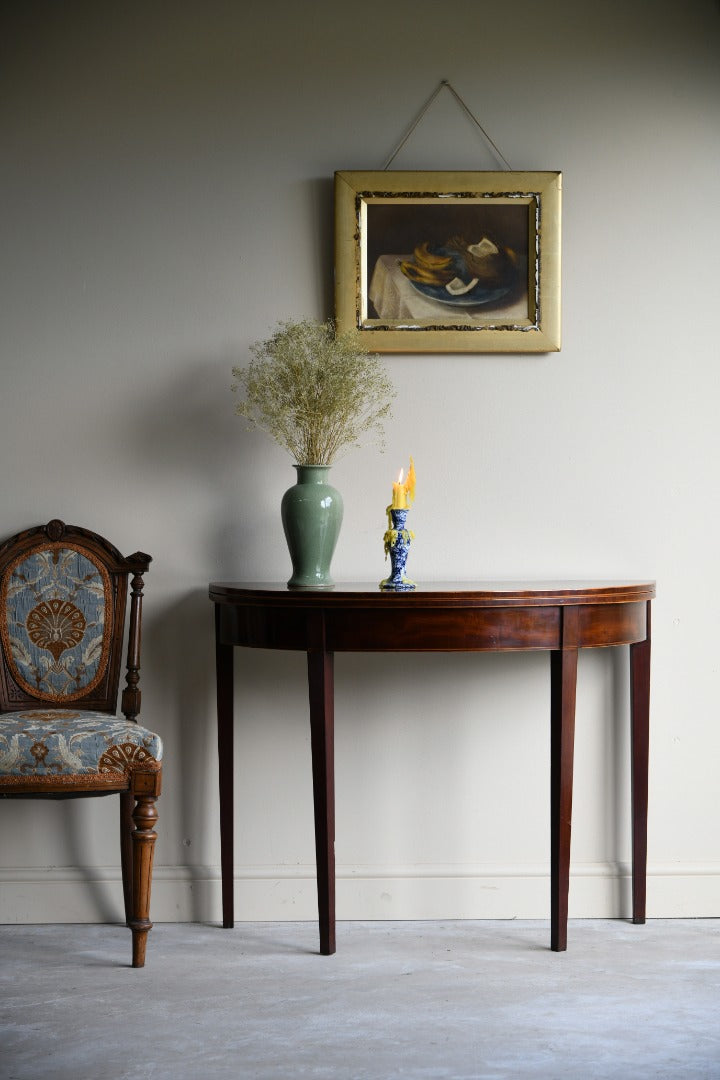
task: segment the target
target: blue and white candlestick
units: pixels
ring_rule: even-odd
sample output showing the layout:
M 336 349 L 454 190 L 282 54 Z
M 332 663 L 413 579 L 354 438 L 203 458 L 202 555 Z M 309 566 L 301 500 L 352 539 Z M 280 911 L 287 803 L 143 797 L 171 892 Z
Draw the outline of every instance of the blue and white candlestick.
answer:
M 411 542 L 414 538 L 414 533 L 406 528 L 408 509 L 395 509 L 388 507 L 388 528 L 384 535 L 384 546 L 386 559 L 389 555 L 391 562 L 391 575 L 380 583 L 380 589 L 387 591 L 408 591 L 416 588 L 416 583 L 405 576 L 405 568 Z

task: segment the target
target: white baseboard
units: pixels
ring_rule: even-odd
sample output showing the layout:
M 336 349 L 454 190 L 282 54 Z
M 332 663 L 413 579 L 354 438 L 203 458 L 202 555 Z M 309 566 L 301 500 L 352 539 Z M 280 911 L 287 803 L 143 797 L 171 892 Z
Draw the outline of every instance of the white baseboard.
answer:
M 350 867 L 337 868 L 337 915 L 339 920 L 549 919 L 549 873 L 546 866 L 442 866 Z M 87 868 L 0 868 L 0 923 L 107 922 L 122 921 L 122 888 L 118 866 Z M 314 866 L 237 867 L 235 873 L 235 912 L 237 921 L 299 921 L 317 919 L 317 901 Z M 720 863 L 659 865 L 648 867 L 647 918 L 720 917 Z M 221 920 L 219 867 L 157 866 L 154 871 L 151 916 L 157 922 L 211 922 Z M 629 867 L 617 864 L 591 863 L 572 867 L 569 908 L 571 918 L 629 918 L 631 913 Z

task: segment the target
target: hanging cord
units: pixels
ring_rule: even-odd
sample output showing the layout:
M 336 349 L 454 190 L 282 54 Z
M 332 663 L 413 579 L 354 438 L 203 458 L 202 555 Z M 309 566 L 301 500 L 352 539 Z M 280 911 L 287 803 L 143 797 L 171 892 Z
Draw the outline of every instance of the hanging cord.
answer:
M 506 169 L 511 171 L 511 166 L 462 98 L 448 80 L 442 80 L 425 104 L 410 127 L 388 159 L 383 167 L 383 171 L 387 170 L 392 162 L 418 126 L 433 102 L 443 88 L 447 88 L 452 94 L 460 106 L 475 124 L 499 159 L 503 162 Z

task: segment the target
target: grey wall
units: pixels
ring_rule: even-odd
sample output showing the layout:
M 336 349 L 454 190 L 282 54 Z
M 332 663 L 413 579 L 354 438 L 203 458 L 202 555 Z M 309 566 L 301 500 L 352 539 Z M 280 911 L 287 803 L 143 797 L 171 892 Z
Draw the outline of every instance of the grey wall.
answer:
M 563 350 L 548 356 L 394 356 L 385 360 L 399 391 L 386 454 L 366 448 L 337 463 L 332 476 L 345 498 L 346 516 L 334 566 L 336 577 L 378 580 L 384 573 L 382 533 L 391 480 L 412 453 L 418 474 L 412 571 L 415 578 L 656 576 L 652 735 L 649 912 L 658 915 L 713 915 L 720 911 L 717 769 L 720 740 L 714 590 L 718 519 L 717 195 L 720 160 L 720 13 L 711 0 L 493 5 L 473 2 L 270 3 L 40 3 L 30 0 L 2 18 L 0 78 L 2 226 L 0 457 L 3 463 L 2 536 L 56 516 L 103 532 L 127 552 L 143 548 L 156 558 L 147 582 L 143 719 L 167 740 L 166 784 L 161 804 L 154 907 L 156 919 L 219 917 L 210 579 L 284 579 L 290 570 L 279 521 L 279 499 L 294 477 L 287 455 L 234 417 L 230 370 L 279 319 L 332 314 L 332 176 L 335 169 L 379 169 L 440 79 L 450 79 L 516 169 L 563 170 Z M 337 661 L 337 737 L 339 908 L 340 917 L 543 916 L 549 912 L 547 657 L 343 657 Z M 312 816 L 303 657 L 261 654 L 238 657 L 237 864 L 239 907 L 247 918 L 314 916 Z M 605 653 L 580 658 L 571 915 L 627 914 L 628 809 L 626 659 Z M 0 919 L 115 918 L 120 911 L 114 800 L 56 806 L 16 802 L 2 807 Z M 392 165 L 404 169 L 488 169 L 498 165 L 474 126 L 445 91 Z

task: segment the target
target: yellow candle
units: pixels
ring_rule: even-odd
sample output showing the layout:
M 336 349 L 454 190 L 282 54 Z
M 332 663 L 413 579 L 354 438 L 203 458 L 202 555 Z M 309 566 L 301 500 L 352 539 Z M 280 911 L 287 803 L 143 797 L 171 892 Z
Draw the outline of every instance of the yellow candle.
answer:
M 391 507 L 393 509 L 407 509 L 409 505 L 414 500 L 415 484 L 415 473 L 414 462 L 411 457 L 407 478 L 403 484 L 404 469 L 401 469 L 397 481 L 393 483 L 393 493 Z
M 404 485 L 407 498 L 410 504 L 414 501 L 416 478 L 414 463 L 413 459 L 411 456 L 407 478 Z
M 407 494 L 403 479 L 404 470 L 401 468 L 397 482 L 393 482 L 392 509 L 403 509 L 407 508 Z

